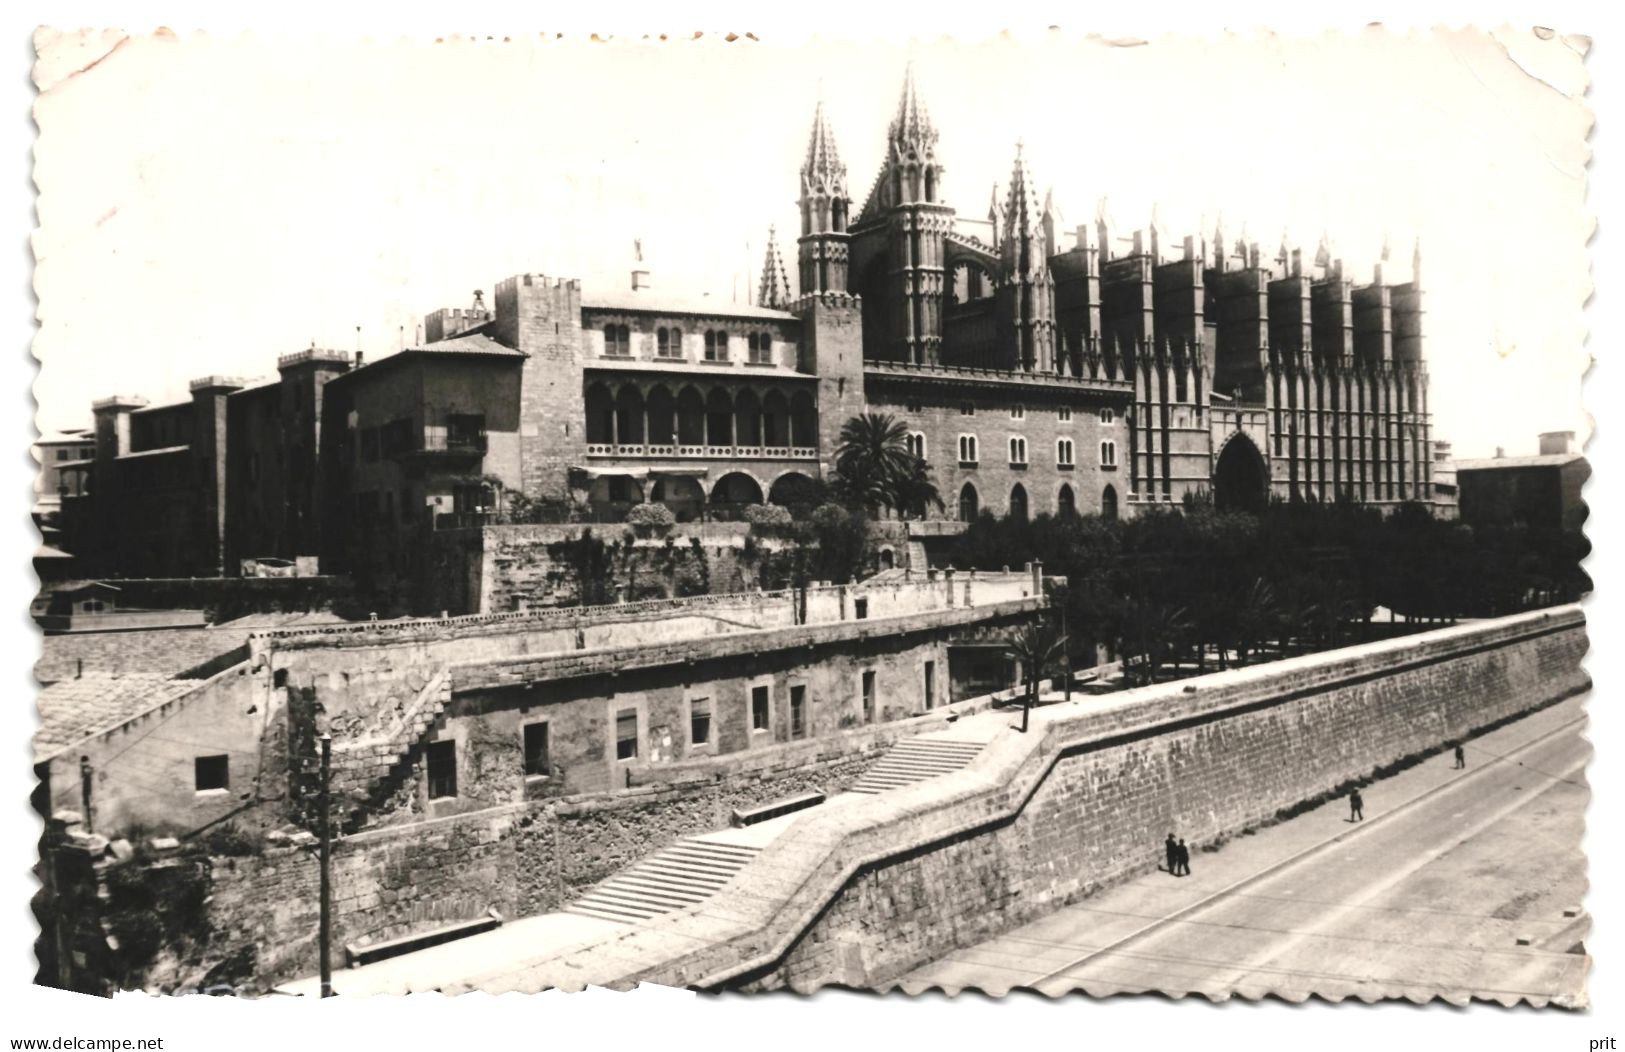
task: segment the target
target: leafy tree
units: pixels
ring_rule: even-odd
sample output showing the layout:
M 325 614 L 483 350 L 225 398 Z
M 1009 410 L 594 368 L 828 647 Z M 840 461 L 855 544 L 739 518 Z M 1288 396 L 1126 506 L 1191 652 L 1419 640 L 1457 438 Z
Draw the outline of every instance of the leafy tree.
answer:
M 836 449 L 834 491 L 846 504 L 863 507 L 873 514 L 883 507 L 905 517 L 911 514 L 923 516 L 929 506 L 942 510 L 944 505 L 927 464 L 909 450 L 907 424 L 888 414 L 866 412 L 848 420 L 840 432 L 840 444 Z

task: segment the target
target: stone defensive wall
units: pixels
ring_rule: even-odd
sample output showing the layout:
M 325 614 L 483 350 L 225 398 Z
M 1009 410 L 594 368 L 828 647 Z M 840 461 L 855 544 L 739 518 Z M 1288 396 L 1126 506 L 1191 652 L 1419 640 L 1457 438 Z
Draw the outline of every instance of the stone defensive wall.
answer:
M 886 983 L 923 963 L 1021 925 L 1157 865 L 1165 832 L 1177 829 L 1194 848 L 1218 843 L 1381 768 L 1585 691 L 1591 683 L 1580 663 L 1587 647 L 1583 613 L 1576 605 L 1481 622 L 1043 708 L 1029 734 L 1002 733 L 960 772 L 828 811 L 810 810 L 700 909 L 667 915 L 610 940 L 464 981 L 455 989 L 523 990 L 643 981 L 680 986 L 810 991 L 832 982 L 863 987 Z

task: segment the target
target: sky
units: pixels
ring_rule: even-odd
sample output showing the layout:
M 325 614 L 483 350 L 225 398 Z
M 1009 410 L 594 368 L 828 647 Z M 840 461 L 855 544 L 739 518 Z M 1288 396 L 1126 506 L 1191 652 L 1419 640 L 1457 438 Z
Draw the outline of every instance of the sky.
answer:
M 1585 90 L 1581 57 L 1560 39 L 1472 30 L 1401 35 L 1378 30 L 1289 40 L 1267 35 L 1161 38 L 1135 46 L 1061 33 L 913 44 L 696 40 L 408 42 L 173 36 L 64 38 L 43 48 L 37 119 L 38 425 L 44 430 L 87 425 L 92 399 L 140 393 L 156 404 L 185 399 L 188 380 L 208 374 L 272 376 L 277 355 L 314 345 L 383 355 L 415 340 L 422 316 L 519 272 L 579 277 L 587 288 L 625 288 L 637 238 L 659 292 L 742 299 L 756 282 L 769 225 L 776 226 L 793 277 L 799 173 L 816 101 L 826 105 L 858 208 L 872 186 L 908 62 L 939 134 L 947 201 L 977 219 L 1006 184 L 1019 139 L 1037 181 L 1052 190 L 1068 231 L 1105 211 L 1123 234 L 1158 217 L 1170 245 L 1223 224 L 1232 239 L 1245 230 L 1273 259 L 1284 237 L 1310 257 L 1324 235 L 1360 284 L 1388 242 L 1390 282 L 1409 280 L 1413 243 L 1422 239 L 1434 436 L 1453 440 L 1458 457 L 1533 452 L 1540 430 L 1590 430 L 1581 405 L 1590 222 L 1584 199 L 1590 113 L 1570 96 Z

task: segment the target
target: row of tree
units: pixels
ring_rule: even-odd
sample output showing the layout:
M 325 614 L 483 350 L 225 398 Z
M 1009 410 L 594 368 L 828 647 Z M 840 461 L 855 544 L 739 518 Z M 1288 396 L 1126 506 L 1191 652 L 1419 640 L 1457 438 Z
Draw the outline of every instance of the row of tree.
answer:
M 1174 662 L 1223 666 L 1343 645 L 1434 623 L 1500 615 L 1578 598 L 1590 585 L 1579 564 L 1588 549 L 1581 535 L 1522 527 L 1476 528 L 1435 518 L 1423 505 L 1407 504 L 1390 514 L 1352 503 L 1274 502 L 1257 515 L 1217 512 L 1208 500 L 1196 497 L 1177 509 L 1155 509 L 1121 521 L 1096 517 L 996 519 L 986 513 L 961 536 L 952 555 L 960 568 L 994 569 L 1041 559 L 1047 573 L 1068 579 L 1057 604 L 1069 625 L 1072 653 L 1081 656 L 1099 643 L 1122 657 L 1131 680 L 1150 683 Z

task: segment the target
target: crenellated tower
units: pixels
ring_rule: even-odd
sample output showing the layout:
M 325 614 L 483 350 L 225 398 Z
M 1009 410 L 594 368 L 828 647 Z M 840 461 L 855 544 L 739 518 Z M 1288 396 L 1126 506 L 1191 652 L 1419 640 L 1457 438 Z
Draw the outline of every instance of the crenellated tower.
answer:
M 841 159 L 821 101 L 817 104 L 807 155 L 801 171 L 801 236 L 798 241 L 799 285 L 802 294 L 847 291 L 849 254 L 847 228 L 851 202 L 847 187 L 847 170 Z

